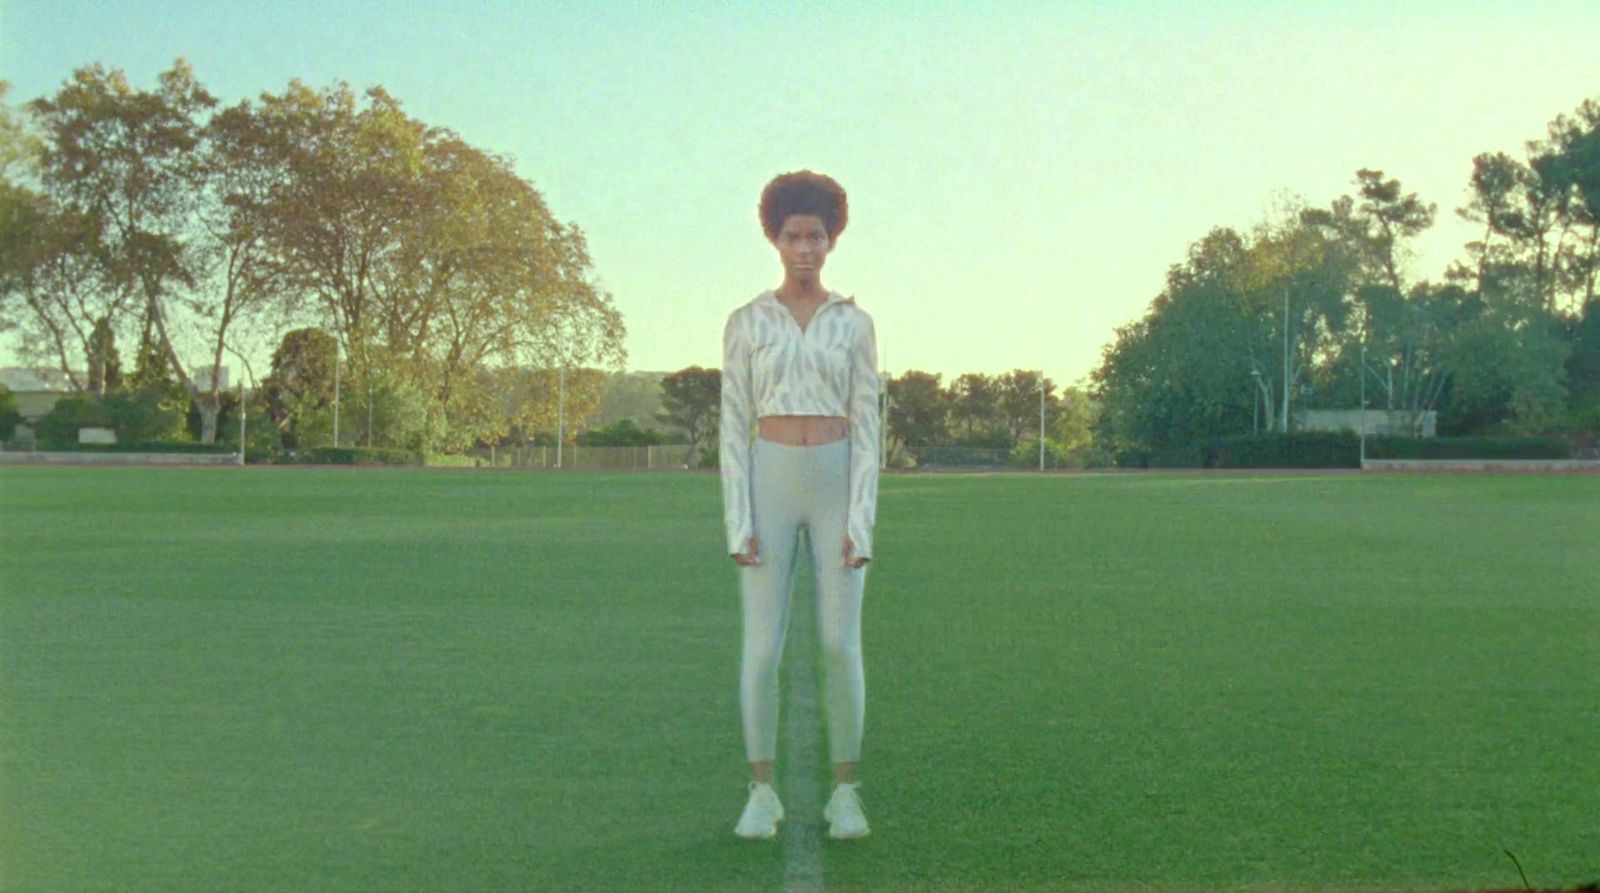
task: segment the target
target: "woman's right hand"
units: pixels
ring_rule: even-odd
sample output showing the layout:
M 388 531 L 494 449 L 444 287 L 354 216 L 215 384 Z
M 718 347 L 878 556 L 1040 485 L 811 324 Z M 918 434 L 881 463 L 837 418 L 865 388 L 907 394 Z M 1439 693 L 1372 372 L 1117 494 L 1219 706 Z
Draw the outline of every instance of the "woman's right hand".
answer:
M 748 542 L 748 551 L 741 553 L 736 553 L 730 556 L 739 566 L 744 567 L 752 566 L 760 564 L 760 558 L 755 537 L 752 536 Z

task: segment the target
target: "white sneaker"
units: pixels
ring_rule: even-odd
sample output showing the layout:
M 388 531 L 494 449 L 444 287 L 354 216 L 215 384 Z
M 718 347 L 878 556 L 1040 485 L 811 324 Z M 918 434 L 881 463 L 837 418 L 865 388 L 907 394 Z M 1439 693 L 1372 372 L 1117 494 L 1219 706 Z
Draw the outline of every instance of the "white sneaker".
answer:
M 860 799 L 857 793 L 858 783 L 843 783 L 835 786 L 832 796 L 824 811 L 824 815 L 830 824 L 828 836 L 833 839 L 853 839 L 867 836 L 870 832 Z
M 777 823 L 783 820 L 784 812 L 780 800 L 771 785 L 766 783 L 751 781 L 749 785 L 749 798 L 735 829 L 736 835 L 748 839 L 770 839 L 777 835 Z

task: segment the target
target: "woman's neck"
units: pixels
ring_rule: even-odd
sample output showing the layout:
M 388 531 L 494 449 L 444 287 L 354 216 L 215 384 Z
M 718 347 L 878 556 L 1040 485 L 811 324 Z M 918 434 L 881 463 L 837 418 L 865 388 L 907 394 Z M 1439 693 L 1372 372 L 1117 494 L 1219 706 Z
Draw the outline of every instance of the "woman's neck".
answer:
M 819 279 L 793 280 L 786 277 L 783 283 L 775 292 L 779 299 L 787 303 L 820 303 L 826 300 L 829 293 Z

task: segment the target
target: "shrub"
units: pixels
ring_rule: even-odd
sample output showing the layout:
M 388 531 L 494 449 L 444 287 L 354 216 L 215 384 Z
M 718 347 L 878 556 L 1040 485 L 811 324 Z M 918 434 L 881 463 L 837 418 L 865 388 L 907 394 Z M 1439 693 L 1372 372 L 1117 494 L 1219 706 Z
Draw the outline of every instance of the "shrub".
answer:
M 702 447 L 700 451 L 698 462 L 696 467 L 705 468 L 720 468 L 720 445 L 717 443 L 712 443 Z
M 1198 444 L 1122 450 L 1113 457 L 1120 467 L 1177 468 L 1358 468 L 1361 454 L 1360 437 L 1352 431 L 1323 432 L 1318 431 L 1220 438 Z M 1391 436 L 1368 436 L 1365 449 L 1369 459 L 1566 459 L 1572 454 L 1570 441 L 1556 437 L 1467 437 L 1415 438 Z
M 1566 459 L 1571 457 L 1572 447 L 1567 439 L 1556 437 L 1465 437 L 1411 438 L 1380 436 L 1367 438 L 1367 458 L 1403 459 Z
M 50 411 L 40 418 L 35 425 L 36 436 L 40 447 L 47 449 L 71 448 L 77 445 L 79 429 L 85 427 L 114 428 L 114 417 L 109 409 L 89 394 L 73 393 L 58 399 Z
M 149 385 L 136 391 L 109 393 L 104 399 L 104 405 L 111 415 L 118 440 L 151 442 L 180 440 L 184 436 L 186 403 L 182 409 L 173 404 L 168 389 L 158 385 Z
M 258 397 L 251 397 L 246 402 L 245 458 L 247 463 L 274 463 L 279 461 L 282 450 L 282 438 L 264 401 Z M 220 417 L 217 435 L 218 443 L 227 445 L 232 450 L 237 450 L 239 437 L 237 404 L 230 407 L 233 416 L 225 425 Z
M 1223 468 L 1359 468 L 1360 447 L 1359 436 L 1350 431 L 1328 432 L 1312 431 L 1265 435 L 1249 435 L 1219 439 L 1207 445 L 1207 467 Z
M 1039 468 L 1039 441 L 1037 437 L 1021 439 L 1011 451 L 1009 458 L 1010 464 L 1015 468 Z M 1056 441 L 1046 438 L 1044 464 L 1046 468 L 1060 468 L 1068 465 L 1067 458 Z
M 0 440 L 10 440 L 15 434 L 15 429 L 21 418 L 19 407 L 13 394 L 7 386 L 0 384 Z
M 630 419 L 623 419 L 607 426 L 588 430 L 578 435 L 575 440 L 577 444 L 584 446 L 637 446 L 658 445 L 663 442 L 662 435 L 656 431 L 639 427 Z
M 431 467 L 470 468 L 479 466 L 482 462 L 475 456 L 462 454 L 440 453 L 428 453 L 425 464 Z

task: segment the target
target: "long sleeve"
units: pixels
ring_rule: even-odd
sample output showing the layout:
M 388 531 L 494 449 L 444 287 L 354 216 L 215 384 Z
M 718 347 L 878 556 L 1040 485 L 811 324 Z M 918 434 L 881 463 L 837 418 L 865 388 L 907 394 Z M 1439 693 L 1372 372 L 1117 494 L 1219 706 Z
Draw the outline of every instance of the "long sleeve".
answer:
M 850 499 L 848 517 L 848 531 L 856 557 L 871 558 L 873 551 L 873 529 L 875 518 L 880 460 L 880 446 L 879 383 L 874 323 L 863 311 L 861 329 L 851 351 L 849 410 L 850 456 Z
M 719 431 L 719 457 L 724 503 L 728 551 L 730 555 L 746 551 L 753 529 L 750 484 L 751 430 L 754 412 L 748 340 L 740 322 L 740 314 L 736 312 L 730 316 L 723 335 L 723 353 Z

